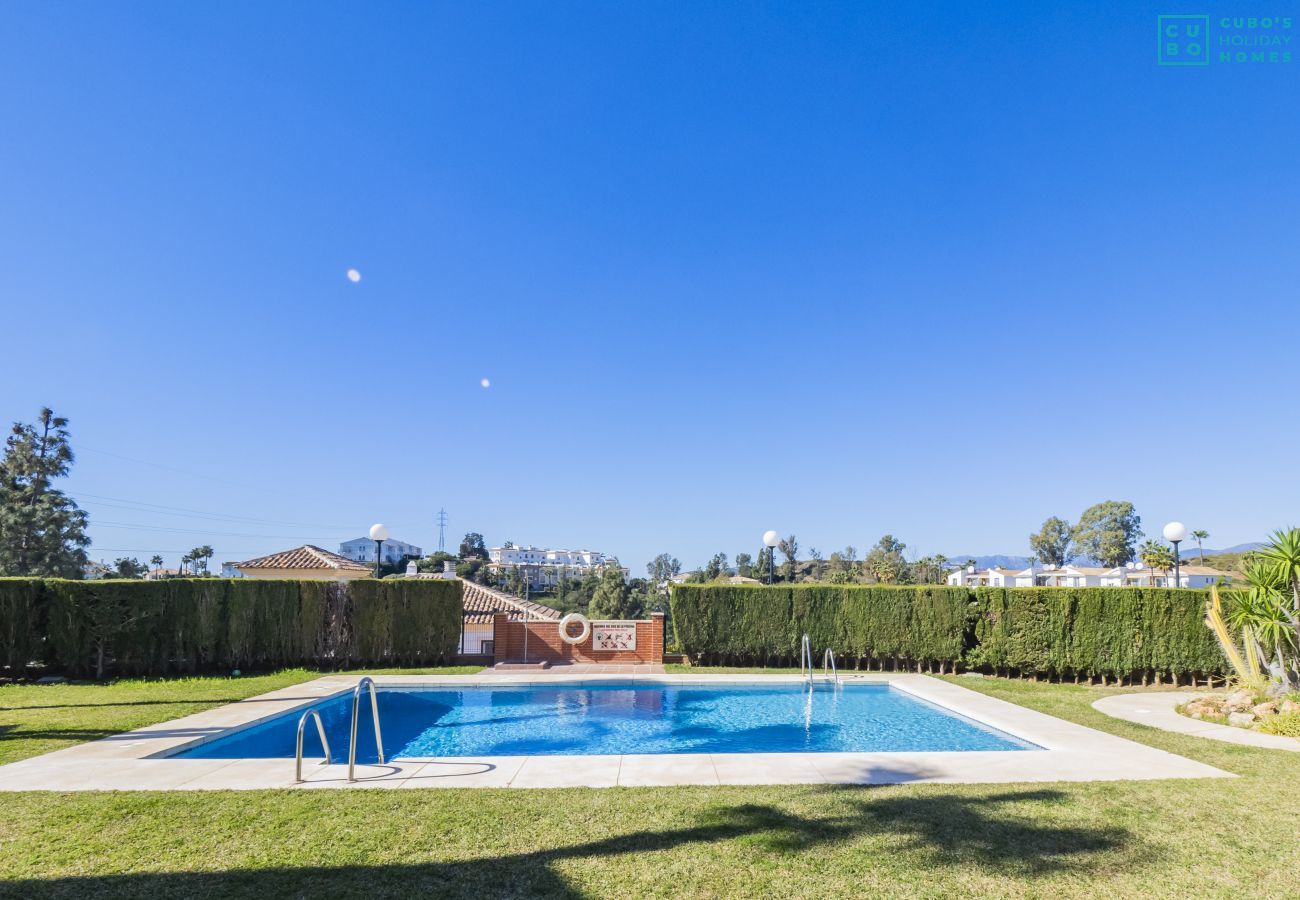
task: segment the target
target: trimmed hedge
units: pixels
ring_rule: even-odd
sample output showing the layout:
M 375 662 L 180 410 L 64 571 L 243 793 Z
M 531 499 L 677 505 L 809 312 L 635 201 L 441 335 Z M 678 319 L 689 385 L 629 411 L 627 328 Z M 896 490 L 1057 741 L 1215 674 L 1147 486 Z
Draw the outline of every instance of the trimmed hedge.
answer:
M 962 659 L 970 621 L 972 596 L 968 589 L 939 586 L 868 586 L 840 585 L 746 586 L 688 584 L 674 587 L 671 604 L 678 642 L 686 654 L 706 662 L 798 662 L 800 639 L 806 632 L 817 653 L 832 647 L 840 661 L 856 660 L 890 665 L 937 666 L 944 669 Z
M 1097 587 L 1085 588 L 976 588 L 977 610 L 974 645 L 966 655 L 970 665 L 1042 675 L 1128 678 L 1153 673 L 1168 673 L 1176 678 L 1186 675 L 1215 675 L 1225 673 L 1225 659 L 1211 631 L 1203 624 L 1208 591 L 1164 588 Z
M 816 652 L 832 647 L 844 669 L 854 666 L 951 670 L 960 666 L 1036 676 L 1141 678 L 1168 673 L 1174 677 L 1224 674 L 1225 661 L 1212 633 L 1203 624 L 1207 591 L 1139 588 L 966 588 L 934 586 L 793 585 L 786 586 L 679 585 L 672 593 L 672 611 L 679 644 L 688 655 L 704 663 L 773 664 L 797 663 L 801 636 L 807 632 Z
M 461 582 L 417 580 L 340 582 L 238 579 L 96 580 L 84 581 L 0 578 L 0 665 L 21 670 L 34 662 L 75 675 L 96 674 L 107 668 L 121 674 L 156 674 L 289 666 L 424 665 L 450 660 L 456 654 L 461 626 Z

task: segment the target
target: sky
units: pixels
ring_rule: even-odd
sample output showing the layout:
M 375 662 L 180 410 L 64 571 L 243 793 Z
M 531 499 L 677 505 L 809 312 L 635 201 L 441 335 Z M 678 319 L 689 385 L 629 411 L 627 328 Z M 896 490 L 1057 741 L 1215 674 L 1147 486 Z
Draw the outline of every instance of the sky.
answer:
M 7 334 L 0 360 L 0 418 L 30 421 L 44 404 L 69 417 L 78 459 L 64 487 L 91 513 L 92 558 L 165 556 L 211 543 L 219 564 L 310 542 L 331 549 L 382 520 L 399 539 L 436 549 L 438 509 L 448 510 L 448 544 L 475 530 L 489 542 L 604 550 L 637 572 L 660 551 L 695 567 L 716 552 L 755 552 L 769 527 L 823 553 L 895 534 L 916 554 L 1028 553 L 1027 537 L 1049 515 L 1073 519 L 1098 500 L 1132 500 L 1151 535 L 1176 518 L 1226 547 L 1300 521 L 1295 381 L 1300 367 L 1300 63 L 1157 66 L 1157 15 L 1211 13 L 1211 39 L 1264 33 L 1222 28 L 1219 17 L 1276 14 L 1252 3 L 666 2 L 10 2 L 0 5 L 0 300 Z

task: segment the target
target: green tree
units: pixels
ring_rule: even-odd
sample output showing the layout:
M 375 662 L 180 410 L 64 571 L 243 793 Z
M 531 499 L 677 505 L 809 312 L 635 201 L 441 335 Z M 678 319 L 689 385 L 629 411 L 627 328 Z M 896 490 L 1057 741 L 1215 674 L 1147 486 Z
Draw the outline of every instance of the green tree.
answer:
M 798 546 L 796 536 L 792 534 L 779 542 L 778 548 L 782 553 L 786 561 L 783 565 L 785 571 L 784 578 L 789 582 L 794 582 L 797 562 Z
M 747 553 L 742 552 L 737 554 L 735 561 L 738 576 L 745 577 L 755 577 L 754 572 L 753 558 Z
M 885 534 L 865 557 L 864 564 L 867 572 L 879 582 L 889 584 L 901 582 L 908 563 L 903 555 L 906 545 L 889 534 Z
M 681 573 L 681 565 L 679 560 L 667 553 L 661 553 L 646 565 L 647 575 L 645 591 L 647 607 L 667 611 L 669 607 L 669 595 L 672 579 Z
M 1122 566 L 1135 558 L 1135 549 L 1138 541 L 1142 536 L 1141 521 L 1132 503 L 1125 501 L 1104 501 L 1089 508 L 1081 515 L 1074 534 L 1076 551 L 1097 561 L 1103 566 L 1114 567 Z
M 1151 570 L 1151 582 L 1154 587 L 1155 570 L 1159 569 L 1165 573 L 1167 579 L 1169 570 L 1173 568 L 1174 564 L 1173 554 L 1169 547 L 1155 540 L 1146 540 L 1138 550 L 1138 556 L 1142 563 Z
M 590 616 L 599 619 L 631 619 L 639 617 L 643 611 L 640 605 L 632 594 L 621 567 L 616 560 L 611 560 L 603 568 L 588 607 Z
M 809 548 L 808 555 L 812 565 L 811 577 L 814 582 L 819 582 L 824 580 L 826 575 L 827 564 L 819 550 L 815 548 Z
M 194 570 L 195 574 L 199 574 L 200 570 L 205 577 L 208 573 L 208 561 L 214 556 L 215 552 L 211 546 L 206 544 L 191 550 L 189 555 L 190 561 L 195 564 Z
M 1192 530 L 1191 535 L 1197 542 L 1199 559 L 1200 564 L 1204 566 L 1204 560 L 1203 541 L 1208 540 L 1210 536 L 1209 531 L 1202 529 Z
M 729 571 L 727 555 L 724 553 L 719 553 L 714 555 L 706 565 L 704 571 L 705 581 L 713 581 L 728 575 Z
M 154 570 L 156 578 L 160 574 L 164 561 L 162 555 L 155 554 L 149 561 Z
M 1044 521 L 1039 531 L 1028 538 L 1034 556 L 1046 566 L 1057 569 L 1069 562 L 1073 555 L 1072 547 L 1075 537 L 1075 529 L 1066 521 L 1054 516 Z
M 148 567 L 136 558 L 124 558 L 114 560 L 110 577 L 128 579 L 140 579 L 149 573 Z
M 759 551 L 756 564 L 754 577 L 762 581 L 767 581 L 772 575 L 774 568 L 774 548 L 769 548 L 763 545 Z
M 55 479 L 67 476 L 74 459 L 66 418 L 55 416 L 49 408 L 41 408 L 36 424 L 15 422 L 6 441 L 4 457 L 0 464 L 0 575 L 81 578 L 87 561 L 86 549 L 91 542 L 85 532 L 88 522 L 87 516 L 74 501 L 51 484 Z
M 478 533 L 471 532 L 465 535 L 459 547 L 459 556 L 460 560 L 475 559 L 489 559 L 483 536 Z

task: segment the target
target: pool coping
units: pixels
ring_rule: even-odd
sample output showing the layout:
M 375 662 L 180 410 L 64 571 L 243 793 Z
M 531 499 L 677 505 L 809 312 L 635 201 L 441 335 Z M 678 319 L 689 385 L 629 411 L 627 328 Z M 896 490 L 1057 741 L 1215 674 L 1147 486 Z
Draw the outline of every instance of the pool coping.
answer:
M 473 787 L 579 787 L 792 784 L 990 783 L 1232 777 L 1231 773 L 1135 742 L 1057 718 L 922 674 L 845 674 L 844 683 L 882 683 L 1043 748 L 1039 750 L 862 752 L 456 757 L 404 760 L 384 765 L 357 765 L 358 782 L 346 781 L 346 764 L 323 765 L 320 756 L 304 760 L 304 782 L 294 783 L 293 759 L 179 759 L 168 755 L 353 690 L 361 674 L 331 675 L 198 713 L 0 767 L 0 791 L 158 790 Z M 477 687 L 536 684 L 734 684 L 799 683 L 798 675 L 571 675 L 487 670 L 470 675 L 372 675 L 379 688 L 451 686 Z

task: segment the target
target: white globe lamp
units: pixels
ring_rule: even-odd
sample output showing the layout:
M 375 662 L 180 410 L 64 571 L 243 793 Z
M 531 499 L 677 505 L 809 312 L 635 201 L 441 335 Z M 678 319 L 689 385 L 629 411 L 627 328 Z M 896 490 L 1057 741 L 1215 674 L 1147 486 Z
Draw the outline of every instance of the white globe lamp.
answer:
M 1183 523 L 1175 521 L 1165 525 L 1162 532 L 1165 539 L 1173 545 L 1175 560 L 1175 587 L 1181 587 L 1180 557 L 1179 552 L 1179 543 L 1187 537 L 1187 530 Z
M 763 543 L 768 549 L 769 573 L 769 585 L 773 584 L 774 566 L 774 555 L 775 549 L 780 542 L 780 537 L 777 531 L 773 530 L 768 530 L 762 536 Z
M 380 568 L 382 560 L 382 544 L 389 538 L 389 530 L 384 524 L 376 523 L 369 528 L 369 535 L 372 540 L 376 542 L 375 577 L 380 578 Z

